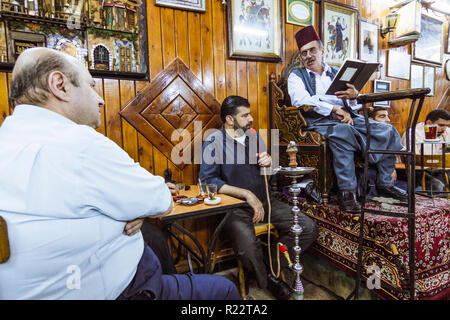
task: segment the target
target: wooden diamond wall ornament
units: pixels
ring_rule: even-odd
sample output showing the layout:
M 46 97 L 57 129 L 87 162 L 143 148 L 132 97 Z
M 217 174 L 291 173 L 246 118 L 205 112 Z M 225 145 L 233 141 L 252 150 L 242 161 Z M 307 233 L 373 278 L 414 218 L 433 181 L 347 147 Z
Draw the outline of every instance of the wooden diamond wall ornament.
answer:
M 125 119 L 141 134 L 170 160 L 173 147 L 181 150 L 186 146 L 190 147 L 192 159 L 195 141 L 202 140 L 205 130 L 221 127 L 220 110 L 220 104 L 180 59 L 176 58 L 160 73 L 131 101 L 120 111 L 120 115 Z M 179 141 L 171 141 L 172 134 L 177 129 L 182 137 Z M 198 130 L 199 126 L 194 126 L 194 121 L 201 121 L 201 130 Z M 184 163 L 174 165 L 182 170 L 187 164 Z M 191 139 L 186 139 L 188 132 Z

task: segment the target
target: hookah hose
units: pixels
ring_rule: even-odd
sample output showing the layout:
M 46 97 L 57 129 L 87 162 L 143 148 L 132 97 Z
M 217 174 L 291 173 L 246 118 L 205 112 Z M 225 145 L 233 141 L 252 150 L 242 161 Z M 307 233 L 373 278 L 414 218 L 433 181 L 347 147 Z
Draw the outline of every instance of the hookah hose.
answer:
M 284 254 L 290 266 L 292 265 L 286 247 L 280 242 L 277 243 L 277 248 L 280 250 L 277 250 L 277 270 L 276 275 L 273 269 L 272 257 L 271 252 L 271 245 L 270 241 L 271 237 L 271 227 L 270 229 L 271 221 L 270 223 L 271 217 L 271 206 L 269 193 L 267 176 L 266 167 L 263 167 L 265 186 L 266 195 L 268 206 L 268 220 L 267 224 L 268 236 L 268 250 L 270 270 L 273 277 L 278 279 L 280 275 L 280 259 L 279 255 L 281 249 Z M 259 152 L 259 140 L 257 136 L 256 140 L 257 144 L 257 156 L 259 157 L 260 153 Z M 252 128 L 250 131 L 251 134 L 254 135 L 256 134 L 256 130 Z
M 268 207 L 268 220 L 267 224 L 268 234 L 268 250 L 270 270 L 273 277 L 277 279 L 279 279 L 281 266 L 280 265 L 280 251 L 283 253 L 287 260 L 290 267 L 292 265 L 286 247 L 280 242 L 277 243 L 277 272 L 275 273 L 273 269 L 272 257 L 271 252 L 271 245 L 270 241 L 271 237 L 270 227 L 271 211 L 271 205 L 269 196 L 268 183 L 267 178 L 266 167 L 263 167 L 265 182 L 266 195 L 267 199 Z

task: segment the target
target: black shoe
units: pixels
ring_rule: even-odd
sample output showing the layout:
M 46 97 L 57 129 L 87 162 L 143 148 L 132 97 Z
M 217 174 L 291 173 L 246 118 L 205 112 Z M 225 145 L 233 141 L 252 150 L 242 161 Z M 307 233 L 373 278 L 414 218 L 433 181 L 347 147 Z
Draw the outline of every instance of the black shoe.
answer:
M 377 191 L 379 196 L 393 198 L 399 200 L 403 202 L 407 202 L 408 201 L 408 197 L 407 193 L 402 190 L 401 189 L 394 186 L 377 186 Z
M 357 202 L 355 193 L 351 191 L 339 191 L 338 193 L 339 209 L 348 213 L 361 213 L 361 208 L 359 204 Z
M 284 282 L 280 279 L 278 279 L 274 278 L 270 273 L 268 276 L 268 289 L 274 297 L 278 300 L 287 300 L 289 299 L 291 295 L 293 290 Z

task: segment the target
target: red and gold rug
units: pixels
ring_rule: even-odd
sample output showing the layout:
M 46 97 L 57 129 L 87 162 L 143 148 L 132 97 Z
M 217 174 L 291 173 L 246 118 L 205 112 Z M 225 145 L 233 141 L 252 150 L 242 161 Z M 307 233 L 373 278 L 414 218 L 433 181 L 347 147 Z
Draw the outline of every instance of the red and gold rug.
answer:
M 422 196 L 416 196 L 415 247 L 415 280 L 416 299 L 450 299 L 450 269 L 449 258 L 450 248 L 449 244 L 450 236 L 449 226 L 450 220 L 450 200 L 437 198 L 433 200 Z M 408 287 L 409 279 L 408 219 L 383 216 L 366 213 L 364 227 L 363 274 L 366 274 L 367 267 L 371 265 L 377 265 L 381 273 L 381 289 L 374 289 L 375 293 L 383 299 L 409 299 Z M 356 276 L 359 229 L 359 215 L 353 215 L 340 211 L 336 203 L 325 205 L 315 205 L 307 203 L 304 199 L 300 199 L 299 207 L 305 213 L 316 221 L 319 229 L 319 235 L 310 252 L 320 256 L 350 276 Z M 402 212 L 407 212 L 407 207 L 393 206 L 391 211 Z M 369 202 L 366 207 L 380 209 L 381 205 L 376 202 Z M 286 197 L 282 196 L 285 200 L 290 201 Z M 397 290 L 401 288 L 406 291 Z

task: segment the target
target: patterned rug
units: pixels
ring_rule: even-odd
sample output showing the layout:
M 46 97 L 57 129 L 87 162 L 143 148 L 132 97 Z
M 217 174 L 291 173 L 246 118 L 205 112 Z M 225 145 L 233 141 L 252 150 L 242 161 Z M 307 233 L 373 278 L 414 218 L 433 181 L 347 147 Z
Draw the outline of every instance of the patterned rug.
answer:
M 450 248 L 449 244 L 450 236 L 449 226 L 450 220 L 450 200 L 437 198 L 433 200 L 422 196 L 416 196 L 415 277 L 415 292 L 416 299 L 450 299 L 450 269 L 449 258 Z M 366 213 L 364 226 L 363 259 L 363 275 L 367 275 L 367 267 L 375 265 L 379 268 L 381 274 L 380 289 L 374 289 L 375 294 L 384 299 L 409 299 L 408 286 L 409 282 L 408 219 L 383 216 Z M 318 239 L 310 249 L 310 252 L 323 258 L 350 276 L 356 277 L 359 228 L 359 215 L 353 215 L 340 211 L 335 201 L 327 205 L 313 205 L 300 198 L 299 205 L 302 211 L 315 220 L 319 229 Z M 389 211 L 407 212 L 407 208 L 393 205 Z M 366 207 L 381 209 L 381 204 L 377 202 L 369 202 Z M 280 199 L 291 203 L 290 198 L 280 194 Z

